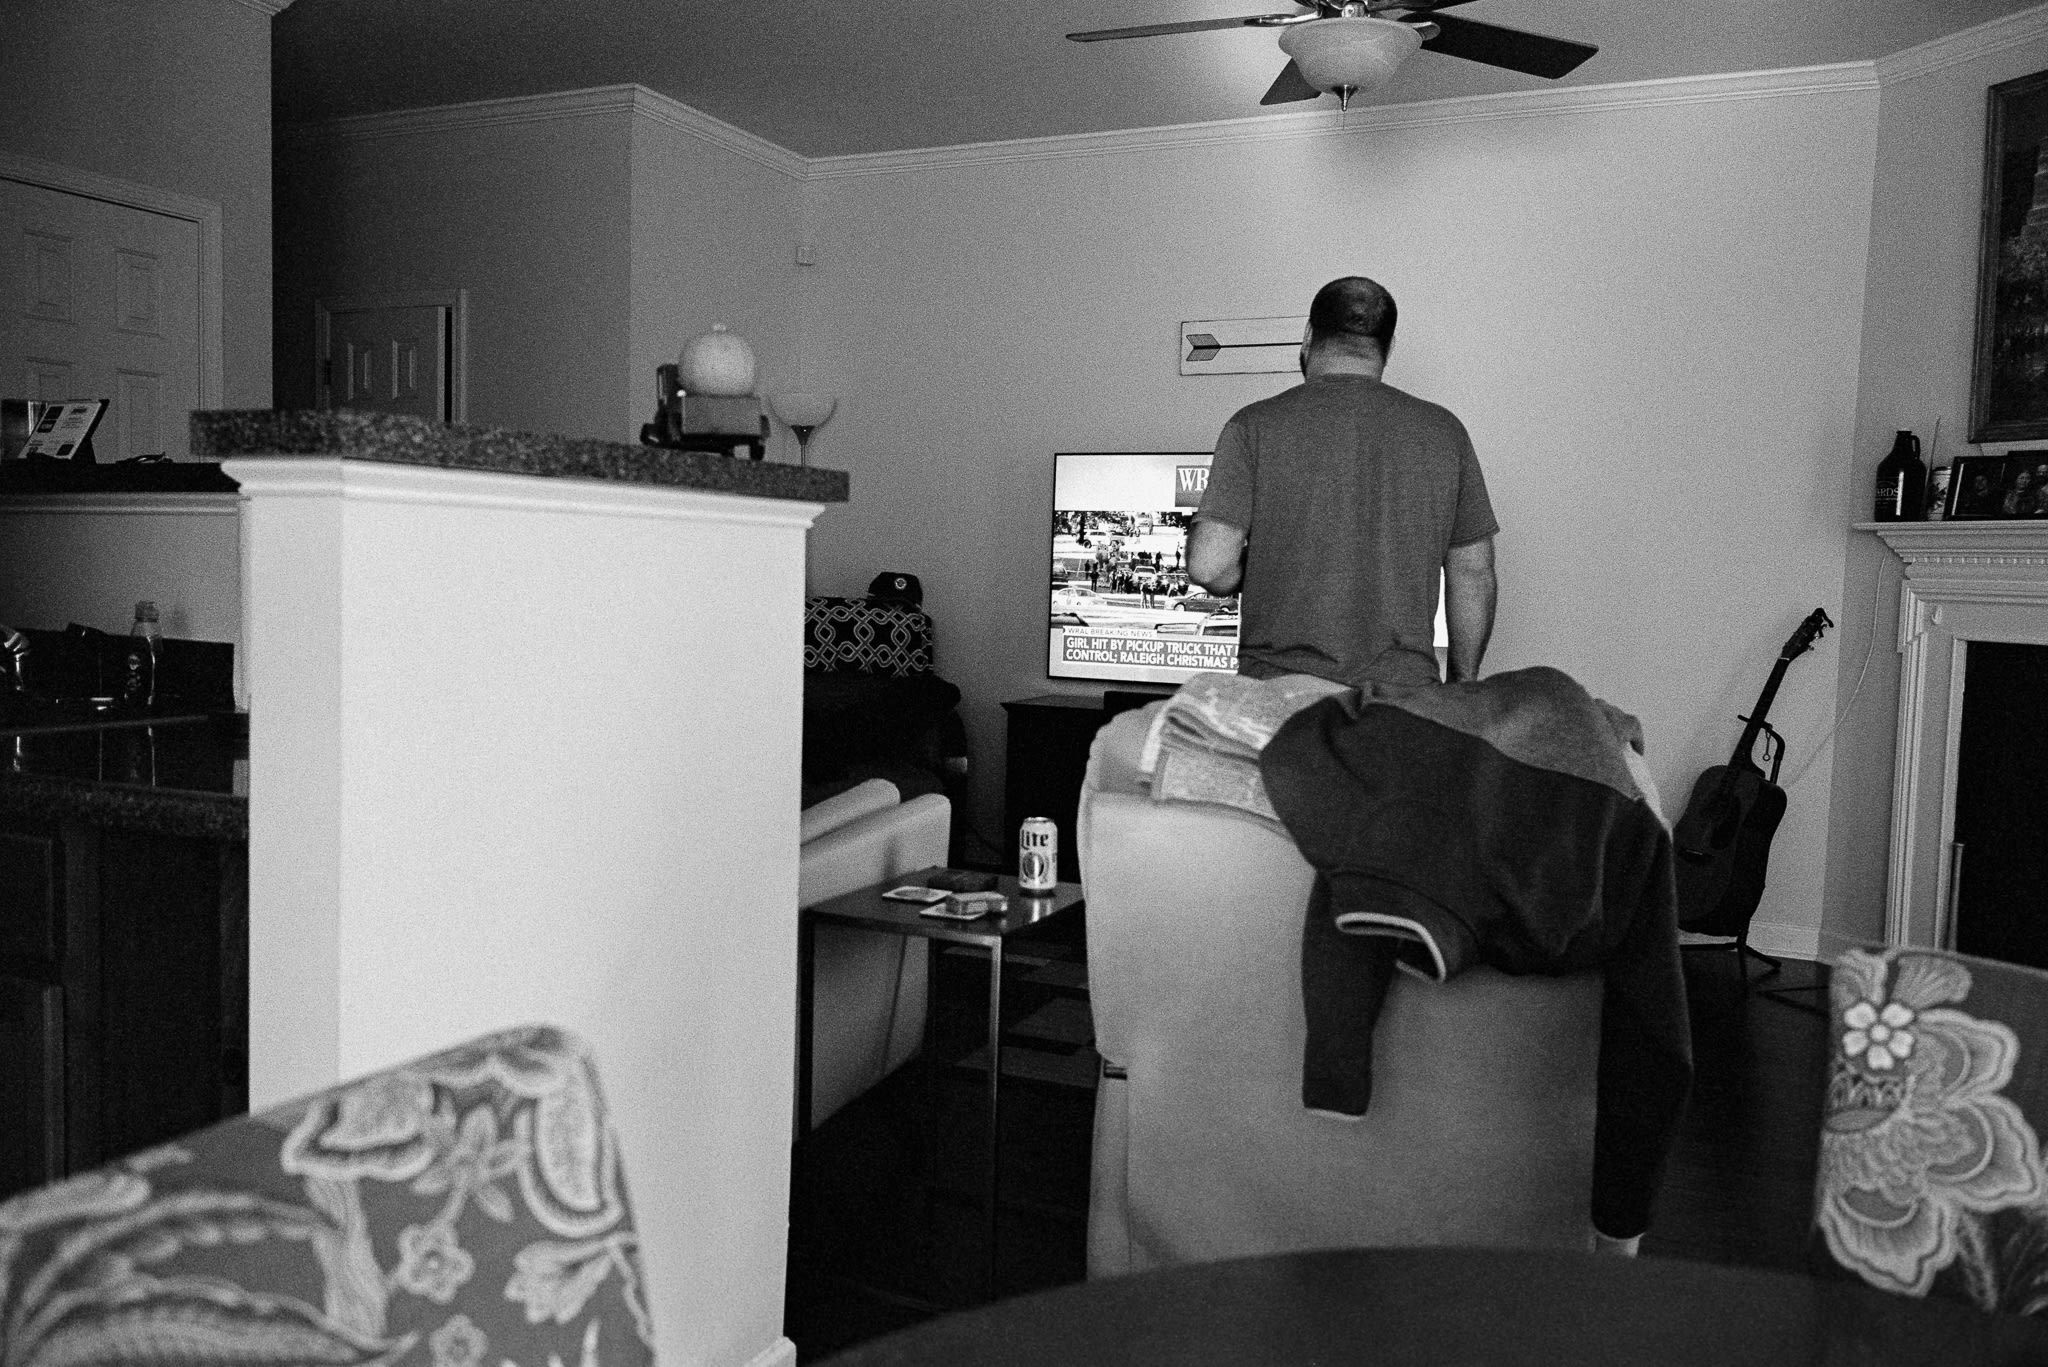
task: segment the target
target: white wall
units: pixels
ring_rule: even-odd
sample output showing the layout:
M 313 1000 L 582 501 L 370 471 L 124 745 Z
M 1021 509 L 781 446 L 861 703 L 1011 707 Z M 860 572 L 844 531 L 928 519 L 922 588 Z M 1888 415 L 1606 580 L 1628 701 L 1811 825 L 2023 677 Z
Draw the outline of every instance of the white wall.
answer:
M 1842 523 L 1870 520 L 1875 470 L 1898 428 L 1915 429 L 1928 446 L 1939 420 L 1940 445 L 1923 453 L 1936 465 L 1979 449 L 1967 444 L 1988 87 L 2048 67 L 2048 10 L 2038 9 L 1883 63 L 1875 168 L 1873 225 L 1861 343 L 1861 376 L 1853 459 L 1837 499 Z M 1825 941 L 1830 950 L 1883 937 L 1898 687 L 1897 623 L 1899 562 L 1871 533 L 1843 532 L 1842 627 L 1834 687 L 1842 710 L 1828 848 Z
M 0 149 L 213 202 L 222 213 L 224 404 L 229 407 L 268 407 L 271 401 L 271 229 L 270 16 L 242 0 L 184 0 L 174 5 L 125 3 L 121 0 L 8 0 L 0 14 Z
M 757 358 L 756 390 L 763 395 L 800 384 L 798 343 L 801 322 L 794 259 L 798 239 L 804 160 L 649 91 L 633 91 L 630 339 L 628 364 L 630 425 L 620 439 L 637 440 L 639 426 L 653 417 L 656 366 L 675 361 L 684 342 L 722 322 L 749 342 Z M 771 452 L 795 460 L 794 441 L 778 423 Z
M 0 501 L 0 623 L 56 630 L 73 621 L 117 634 L 129 628 L 136 600 L 154 599 L 167 637 L 237 643 L 241 637 L 237 498 L 229 494 L 16 498 Z
M 722 321 L 755 347 L 761 389 L 794 383 L 798 367 L 794 271 L 803 159 L 640 87 L 622 86 L 418 110 L 286 130 L 280 152 L 277 390 L 281 407 L 313 404 L 316 299 L 467 288 L 469 422 L 633 442 L 653 413 L 656 365 L 674 360 L 684 340 Z
M 121 3 L 117 0 L 7 0 L 0 24 L 0 150 L 213 203 L 221 213 L 223 403 L 229 407 L 268 407 L 271 401 L 272 228 L 269 15 L 241 0 L 191 0 L 174 6 Z M 137 598 L 157 599 L 167 634 L 238 643 L 240 606 L 235 518 L 214 499 L 99 500 L 90 516 L 58 511 L 83 506 L 78 500 L 10 500 L 0 512 L 0 622 L 58 628 L 73 620 L 112 631 L 125 631 Z
M 314 307 L 321 298 L 359 298 L 410 291 L 468 289 L 468 421 L 483 425 L 616 440 L 626 438 L 631 197 L 630 101 L 619 97 L 588 99 L 572 96 L 493 102 L 281 130 L 278 180 L 277 394 L 282 408 L 313 405 Z
M 1867 67 L 1407 109 L 1337 127 L 1335 113 L 1293 122 L 1294 136 L 1221 128 L 814 163 L 812 190 L 819 256 L 806 347 L 815 386 L 845 396 L 817 458 L 853 472 L 853 503 L 813 533 L 814 581 L 823 592 L 856 592 L 882 567 L 920 573 L 937 623 L 939 669 L 961 685 L 978 768 L 978 824 L 999 844 L 1002 701 L 1046 690 L 1042 604 L 1052 452 L 1062 449 L 1206 448 L 1233 408 L 1285 386 L 1288 376 L 1179 377 L 1175 346 L 1180 319 L 1300 313 L 1326 278 L 1358 271 L 1386 282 L 1403 308 L 1390 381 L 1452 407 L 1471 427 L 1501 520 L 1502 607 L 1489 669 L 1555 664 L 1645 722 L 1653 769 L 1675 811 L 1701 768 L 1725 758 L 1783 640 L 1814 605 L 1838 605 L 1877 96 Z M 1824 756 L 1793 793 L 1757 938 L 1810 952 L 1818 933 L 1831 769 Z M 1831 643 L 1788 679 L 1772 717 L 1794 741 L 1789 778 L 1826 729 L 1835 693 Z

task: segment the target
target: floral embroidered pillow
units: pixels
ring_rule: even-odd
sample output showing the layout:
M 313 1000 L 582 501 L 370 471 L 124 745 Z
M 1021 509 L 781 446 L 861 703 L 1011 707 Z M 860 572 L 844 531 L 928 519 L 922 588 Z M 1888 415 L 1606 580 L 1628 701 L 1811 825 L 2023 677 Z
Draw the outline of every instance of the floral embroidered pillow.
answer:
M 2048 1309 L 2048 1183 L 2037 1128 L 2048 1110 L 2048 973 L 1944 952 L 1853 950 L 1836 962 L 1831 990 L 1833 1044 L 1816 1188 L 1815 1225 L 1827 1259 L 1873 1286 L 1914 1297 L 1934 1294 L 2003 1313 L 2038 1314 Z
M 587 1050 L 575 1037 L 543 1026 L 501 1033 L 260 1115 L 244 1117 L 81 1176 L 0 1202 L 0 1361 L 33 1363 L 214 1362 L 553 1367 L 651 1363 L 653 1356 L 643 1283 L 617 1152 Z

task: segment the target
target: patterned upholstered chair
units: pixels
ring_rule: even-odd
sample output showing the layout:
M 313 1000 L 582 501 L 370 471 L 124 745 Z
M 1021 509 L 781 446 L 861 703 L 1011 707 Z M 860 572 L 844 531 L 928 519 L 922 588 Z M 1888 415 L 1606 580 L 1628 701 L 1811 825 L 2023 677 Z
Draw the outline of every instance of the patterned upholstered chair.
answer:
M 1952 953 L 1894 949 L 1847 952 L 1835 964 L 1831 988 L 1831 1056 L 1816 1189 L 1814 1254 L 1825 1270 L 1851 1273 L 1873 1286 L 1910 1296 L 1937 1295 L 2007 1314 L 2048 1315 L 2048 1173 L 2039 1138 L 2048 1122 L 2048 972 Z
M 649 1364 L 653 1358 L 645 1292 L 617 1151 L 588 1051 L 571 1035 L 535 1026 L 497 1034 L 186 1138 L 0 1202 L 0 1362 L 413 1363 L 443 1367 Z

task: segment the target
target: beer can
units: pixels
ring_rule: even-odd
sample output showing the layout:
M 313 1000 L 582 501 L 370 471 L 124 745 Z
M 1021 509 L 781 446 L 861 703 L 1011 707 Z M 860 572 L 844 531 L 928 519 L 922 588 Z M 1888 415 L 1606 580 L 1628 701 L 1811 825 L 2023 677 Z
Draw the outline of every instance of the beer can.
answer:
M 1025 820 L 1020 827 L 1018 847 L 1018 880 L 1020 891 L 1029 895 L 1047 895 L 1055 891 L 1058 868 L 1058 833 L 1056 824 L 1048 818 L 1032 817 Z

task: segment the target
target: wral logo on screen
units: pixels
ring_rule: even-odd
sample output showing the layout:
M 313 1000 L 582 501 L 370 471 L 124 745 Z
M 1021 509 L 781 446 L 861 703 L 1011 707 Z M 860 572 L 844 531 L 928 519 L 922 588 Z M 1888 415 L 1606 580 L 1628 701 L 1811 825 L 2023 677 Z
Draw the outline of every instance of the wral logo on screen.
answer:
M 1182 465 L 1176 467 L 1175 490 L 1175 507 L 1195 507 L 1200 505 L 1208 481 L 1209 467 L 1205 465 Z

